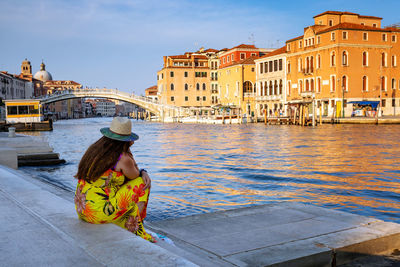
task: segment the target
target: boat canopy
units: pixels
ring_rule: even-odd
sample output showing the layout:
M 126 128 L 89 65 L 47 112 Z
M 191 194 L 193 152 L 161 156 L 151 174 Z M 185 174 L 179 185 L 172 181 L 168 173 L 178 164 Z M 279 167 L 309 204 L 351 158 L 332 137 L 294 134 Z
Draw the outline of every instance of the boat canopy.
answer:
M 377 107 L 380 103 L 380 101 L 351 101 L 346 104 L 356 104 L 364 106 L 367 105 L 371 105 L 372 108 L 377 108 Z

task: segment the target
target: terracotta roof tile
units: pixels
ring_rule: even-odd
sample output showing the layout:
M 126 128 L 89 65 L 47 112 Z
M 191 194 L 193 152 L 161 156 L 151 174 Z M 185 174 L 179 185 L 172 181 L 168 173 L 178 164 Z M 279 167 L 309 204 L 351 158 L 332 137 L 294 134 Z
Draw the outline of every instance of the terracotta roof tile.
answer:
M 383 18 L 372 16 L 360 15 L 356 13 L 350 12 L 331 11 L 327 11 L 325 12 L 324 12 L 313 17 L 314 18 L 324 15 L 328 14 L 337 15 L 357 15 L 358 17 L 365 18 L 381 19 Z
M 236 46 L 230 49 L 241 48 L 251 48 L 256 49 L 258 48 L 254 45 L 241 44 L 237 46 Z
M 286 53 L 286 46 L 284 46 L 282 47 L 277 49 L 259 58 L 264 58 L 273 56 L 281 54 Z

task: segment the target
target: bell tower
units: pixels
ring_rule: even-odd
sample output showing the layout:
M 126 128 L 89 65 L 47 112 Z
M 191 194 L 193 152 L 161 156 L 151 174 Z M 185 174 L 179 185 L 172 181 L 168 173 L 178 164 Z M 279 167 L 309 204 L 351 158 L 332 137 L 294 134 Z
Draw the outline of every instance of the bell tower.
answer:
M 26 59 L 22 62 L 21 67 L 21 75 L 26 76 L 32 76 L 32 67 L 30 61 L 29 61 Z

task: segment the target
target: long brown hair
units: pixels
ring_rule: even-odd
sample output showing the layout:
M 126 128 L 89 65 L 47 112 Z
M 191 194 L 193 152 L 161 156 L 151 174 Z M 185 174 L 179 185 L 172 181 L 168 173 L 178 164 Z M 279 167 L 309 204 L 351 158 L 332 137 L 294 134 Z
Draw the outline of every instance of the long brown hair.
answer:
M 74 177 L 78 179 L 83 179 L 86 181 L 94 182 L 107 170 L 111 168 L 116 164 L 120 154 L 125 152 L 131 155 L 130 148 L 130 142 L 127 142 L 115 140 L 103 136 L 89 147 L 83 156 L 79 164 L 77 173 Z

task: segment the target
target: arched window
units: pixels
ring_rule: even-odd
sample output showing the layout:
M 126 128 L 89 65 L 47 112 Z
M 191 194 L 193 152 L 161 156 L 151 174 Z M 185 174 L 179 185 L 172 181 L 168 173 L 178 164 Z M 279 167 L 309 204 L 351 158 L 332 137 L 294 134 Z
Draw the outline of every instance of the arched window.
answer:
M 386 78 L 387 77 L 383 76 L 381 78 L 381 90 L 386 91 L 386 85 L 385 87 L 386 83 Z
M 391 83 L 392 87 L 392 89 L 396 89 L 396 80 L 393 78 Z
M 278 83 L 276 79 L 274 85 L 274 90 L 273 94 L 276 95 L 278 94 Z
M 362 65 L 364 66 L 368 66 L 368 54 L 367 52 L 363 52 L 362 57 Z
M 387 66 L 386 61 L 386 53 L 382 52 L 384 53 L 381 53 L 381 61 L 382 67 L 386 67 Z
M 302 70 L 302 60 L 300 57 L 298 60 L 298 71 L 301 72 Z
M 272 95 L 273 89 L 273 83 L 271 80 L 269 83 L 269 95 Z
M 309 57 L 306 57 L 306 73 L 309 73 L 310 71 L 310 61 Z
M 188 84 L 185 84 L 184 88 L 186 89 L 184 90 L 188 90 Z
M 321 57 L 319 53 L 317 56 L 317 67 L 318 69 L 321 68 Z
M 283 84 L 282 86 L 282 81 L 280 78 L 279 85 L 279 95 L 282 95 L 282 90 Z
M 318 77 L 317 80 L 317 92 L 321 92 L 321 78 Z
M 170 88 L 172 90 L 174 90 L 174 85 L 175 84 L 171 83 Z
M 335 66 L 335 62 L 336 60 L 335 56 L 335 52 L 333 51 L 331 54 L 331 66 Z
M 335 91 L 336 87 L 336 77 L 335 76 L 331 76 L 331 91 Z
M 292 82 L 288 81 L 287 91 L 287 95 L 290 95 L 291 91 L 291 83 Z
M 206 85 L 207 84 L 203 83 L 202 88 L 204 90 L 206 90 Z
M 303 82 L 301 79 L 299 82 L 299 92 L 302 92 L 303 90 Z
M 243 87 L 244 93 L 252 93 L 253 87 L 251 82 L 250 81 L 246 81 L 245 83 L 244 81 Z
M 364 91 L 368 91 L 368 80 L 367 76 L 363 76 L 362 84 L 363 84 L 362 90 Z
M 310 72 L 313 72 L 313 66 L 314 68 L 313 60 L 313 56 L 311 56 L 310 59 Z
M 290 73 L 291 71 L 291 66 L 290 61 L 288 61 L 287 66 L 287 72 Z
M 305 83 L 305 91 L 309 91 L 309 80 L 306 80 Z
M 343 51 L 342 56 L 342 65 L 347 66 L 348 64 L 348 55 L 346 51 Z
M 347 91 L 347 78 L 348 77 L 344 76 L 342 78 L 342 90 Z
M 310 83 L 311 91 L 314 92 L 314 79 L 311 79 Z
M 268 83 L 266 80 L 264 83 L 264 96 L 268 95 L 267 94 L 268 88 Z
M 198 83 L 196 83 L 196 90 L 200 90 L 200 84 Z

